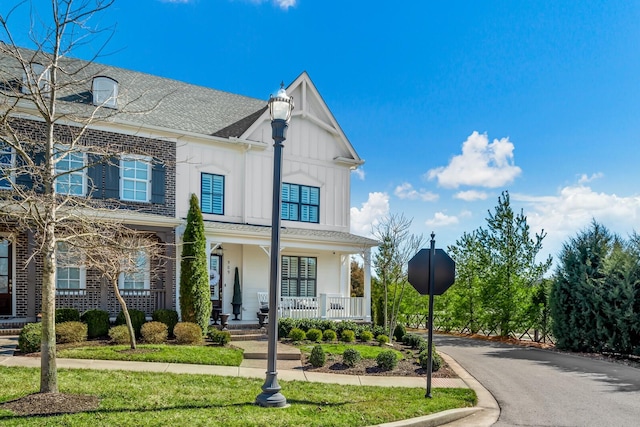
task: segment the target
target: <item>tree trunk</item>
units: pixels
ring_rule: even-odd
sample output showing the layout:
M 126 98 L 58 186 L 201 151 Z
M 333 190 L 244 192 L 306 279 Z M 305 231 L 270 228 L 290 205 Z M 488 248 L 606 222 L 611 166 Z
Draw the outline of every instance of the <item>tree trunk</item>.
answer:
M 114 291 L 116 297 L 121 306 L 129 333 L 130 339 L 130 343 L 131 349 L 136 350 L 136 337 L 127 307 L 126 303 L 124 299 L 121 295 L 119 291 L 118 285 L 118 281 L 117 277 L 112 280 L 112 284 Z
M 42 321 L 41 364 L 41 370 L 40 393 L 58 393 L 58 388 L 56 354 L 55 311 L 55 242 L 53 225 L 49 224 L 46 229 L 46 233 L 43 251 L 42 297 L 42 305 L 41 309 Z

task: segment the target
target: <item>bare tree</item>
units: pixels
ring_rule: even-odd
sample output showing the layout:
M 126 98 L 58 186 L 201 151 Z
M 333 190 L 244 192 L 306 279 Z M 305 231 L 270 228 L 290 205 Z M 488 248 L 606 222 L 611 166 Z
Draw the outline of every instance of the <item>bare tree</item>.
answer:
M 87 194 L 78 194 L 77 174 L 102 163 L 113 162 L 112 156 L 123 153 L 123 146 L 96 143 L 94 138 L 86 137 L 94 123 L 108 120 L 127 109 L 125 104 L 116 109 L 109 108 L 115 95 L 109 94 L 99 102 L 87 102 L 87 89 L 96 73 L 91 64 L 103 49 L 97 49 L 91 61 L 75 60 L 69 56 L 77 47 L 103 35 L 108 39 L 109 29 L 104 34 L 90 27 L 89 21 L 92 16 L 110 6 L 114 0 L 51 0 L 50 15 L 32 12 L 31 50 L 18 46 L 10 30 L 9 22 L 24 1 L 0 16 L 0 25 L 8 41 L 0 44 L 0 150 L 4 160 L 0 166 L 0 180 L 9 190 L 0 192 L 0 219 L 6 227 L 32 233 L 36 247 L 31 257 L 42 259 L 42 332 L 40 393 L 58 392 L 55 332 L 56 246 L 59 241 L 73 241 L 78 235 L 78 222 L 87 221 L 87 212 L 113 209 L 115 202 L 92 199 L 91 189 L 95 187 L 90 175 Z M 108 278 L 126 271 L 129 261 L 109 266 L 103 272 Z M 108 229 L 109 219 L 93 215 L 91 221 L 102 221 L 103 229 Z M 118 248 L 120 256 L 134 249 Z M 83 234 L 84 239 L 89 240 L 97 237 Z M 39 19 L 43 16 L 49 16 L 45 22 Z M 97 258 L 105 259 L 102 254 L 96 254 Z M 87 252 L 87 259 L 94 255 Z

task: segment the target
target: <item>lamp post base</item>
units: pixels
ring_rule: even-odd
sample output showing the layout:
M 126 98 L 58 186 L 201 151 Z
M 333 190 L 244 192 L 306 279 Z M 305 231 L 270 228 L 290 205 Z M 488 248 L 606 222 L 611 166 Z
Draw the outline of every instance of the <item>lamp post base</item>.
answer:
M 281 388 L 277 381 L 277 372 L 268 372 L 266 380 L 262 387 L 263 392 L 256 397 L 255 403 L 260 406 L 265 407 L 276 407 L 281 408 L 289 406 L 285 397 L 285 396 L 280 393 Z

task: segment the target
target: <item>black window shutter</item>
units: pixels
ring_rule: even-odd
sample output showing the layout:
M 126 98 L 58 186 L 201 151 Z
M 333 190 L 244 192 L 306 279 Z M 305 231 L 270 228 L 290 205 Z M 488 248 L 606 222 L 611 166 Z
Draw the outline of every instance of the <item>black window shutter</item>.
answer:
M 151 202 L 155 204 L 165 204 L 165 165 L 158 163 L 154 163 L 152 167 L 151 198 Z
M 104 198 L 107 199 L 111 198 L 118 199 L 120 198 L 120 166 L 119 168 L 120 162 L 119 157 L 112 157 L 106 162 L 104 166 L 105 170 L 105 177 Z
M 100 162 L 101 157 L 95 154 L 89 154 L 87 158 L 88 159 L 87 178 L 87 197 L 98 199 L 104 198 L 102 184 L 102 178 L 104 167 L 103 163 Z

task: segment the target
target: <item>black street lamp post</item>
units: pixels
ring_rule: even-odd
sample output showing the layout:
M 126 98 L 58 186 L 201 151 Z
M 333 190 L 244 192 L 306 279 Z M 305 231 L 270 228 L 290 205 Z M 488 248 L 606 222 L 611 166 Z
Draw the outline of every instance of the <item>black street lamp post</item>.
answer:
M 283 82 L 276 96 L 271 96 L 268 103 L 271 118 L 272 136 L 274 143 L 274 162 L 272 208 L 272 217 L 270 261 L 269 303 L 268 338 L 268 363 L 265 382 L 262 387 L 262 392 L 256 398 L 256 404 L 265 407 L 283 407 L 288 405 L 285 396 L 280 393 L 281 388 L 278 383 L 276 365 L 277 360 L 278 322 L 278 287 L 280 272 L 280 230 L 281 224 L 280 217 L 281 213 L 282 157 L 283 142 L 286 138 L 286 132 L 294 105 L 292 97 L 287 96 Z

